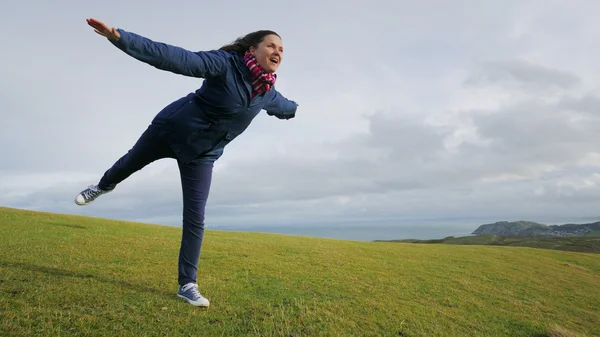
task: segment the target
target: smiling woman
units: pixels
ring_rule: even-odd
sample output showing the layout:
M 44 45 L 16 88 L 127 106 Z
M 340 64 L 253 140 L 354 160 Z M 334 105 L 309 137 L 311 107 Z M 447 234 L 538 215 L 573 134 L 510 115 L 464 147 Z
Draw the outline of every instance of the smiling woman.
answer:
M 237 54 L 254 56 L 257 60 L 260 66 L 268 73 L 274 73 L 277 69 L 283 58 L 283 44 L 280 36 L 276 32 L 269 30 L 260 30 L 239 38 L 231 44 L 220 48 L 220 50 L 237 53 Z M 255 46 L 256 41 L 261 41 L 263 42 Z
M 78 205 L 88 205 L 98 197 L 114 190 L 117 185 L 134 173 L 154 161 L 165 158 L 172 158 L 178 161 L 183 193 L 183 228 L 179 258 L 178 278 L 179 288 L 177 295 L 195 306 L 209 306 L 209 301 L 200 294 L 196 281 L 198 265 L 204 232 L 205 208 L 211 184 L 213 164 L 223 153 L 224 147 L 244 131 L 261 110 L 266 110 L 267 114 L 282 119 L 294 118 L 298 104 L 282 96 L 274 87 L 277 76 L 275 72 L 283 60 L 283 44 L 279 35 L 271 30 L 262 30 L 251 33 L 217 50 L 193 52 L 182 48 L 155 41 L 121 29 L 112 28 L 95 19 L 87 19 L 88 24 L 99 34 L 105 37 L 115 46 L 132 57 L 156 68 L 181 75 L 206 79 L 201 87 L 167 106 L 159 112 L 133 147 L 107 170 L 97 184 L 89 186 L 76 196 L 75 201 Z

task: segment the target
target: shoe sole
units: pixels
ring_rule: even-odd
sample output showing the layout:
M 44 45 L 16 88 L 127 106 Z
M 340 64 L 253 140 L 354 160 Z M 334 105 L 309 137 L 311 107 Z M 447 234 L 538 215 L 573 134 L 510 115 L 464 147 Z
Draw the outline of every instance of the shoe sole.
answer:
M 79 203 L 77 200 L 77 199 L 81 194 L 82 193 L 78 194 L 74 200 L 74 201 L 77 205 L 82 206 L 88 205 L 95 201 L 97 198 L 101 196 L 101 195 L 98 196 L 92 200 L 88 202 Z M 102 193 L 105 194 L 109 193 L 112 191 L 107 191 L 109 192 Z
M 74 201 L 78 206 L 83 206 L 88 205 L 92 202 L 83 203 L 79 203 L 76 198 Z
M 177 294 L 177 298 L 178 297 L 188 302 L 190 305 L 198 307 L 209 307 L 210 304 L 206 304 L 198 303 L 192 301 L 186 297 L 181 295 Z

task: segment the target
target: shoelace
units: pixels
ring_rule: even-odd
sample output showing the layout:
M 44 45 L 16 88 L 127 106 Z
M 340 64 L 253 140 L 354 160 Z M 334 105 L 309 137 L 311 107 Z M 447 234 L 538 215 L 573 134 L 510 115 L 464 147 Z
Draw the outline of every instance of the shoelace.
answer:
M 198 286 L 197 285 L 193 285 L 186 291 L 191 291 L 191 292 L 195 298 L 197 298 L 201 297 L 201 294 L 198 290 Z
M 96 195 L 101 193 L 101 191 L 97 189 L 93 186 L 90 186 L 83 194 L 86 199 L 89 199 L 95 196 Z

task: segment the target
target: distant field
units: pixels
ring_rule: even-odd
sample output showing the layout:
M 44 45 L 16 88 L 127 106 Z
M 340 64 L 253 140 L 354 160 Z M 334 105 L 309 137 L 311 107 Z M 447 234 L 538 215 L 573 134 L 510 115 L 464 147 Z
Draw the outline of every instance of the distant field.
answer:
M 590 232 L 587 236 L 591 236 L 600 237 L 600 230 L 598 230 Z
M 479 235 L 460 237 L 450 237 L 442 239 L 428 240 L 417 240 L 413 239 L 401 240 L 379 241 L 377 242 L 402 242 L 407 243 L 436 244 L 473 245 L 519 246 L 529 247 L 591 253 L 600 253 L 600 236 L 593 236 L 591 232 L 589 235 L 580 237 L 555 237 L 533 236 L 522 237 L 518 236 Z
M 562 331 L 568 336 L 600 336 L 600 255 L 555 250 L 499 246 L 360 242 L 266 234 L 207 231 L 199 274 L 201 291 L 212 301 L 209 309 L 193 308 L 176 297 L 176 264 L 181 231 L 176 228 L 0 208 L 0 336 L 51 336 L 86 335 L 129 336 L 483 336 L 557 336 Z

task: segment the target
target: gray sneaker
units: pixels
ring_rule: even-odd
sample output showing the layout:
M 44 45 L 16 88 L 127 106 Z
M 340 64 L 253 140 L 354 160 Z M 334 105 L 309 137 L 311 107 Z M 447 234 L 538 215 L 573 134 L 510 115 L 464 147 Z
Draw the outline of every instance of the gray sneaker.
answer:
M 109 193 L 110 191 L 100 189 L 97 185 L 90 185 L 90 186 L 81 192 L 76 196 L 75 201 L 76 204 L 81 206 L 89 204 L 102 194 Z
M 191 305 L 196 306 L 209 307 L 209 300 L 203 297 L 198 290 L 198 285 L 194 283 L 189 283 L 180 287 L 177 294 L 178 297 L 183 299 L 190 303 Z

